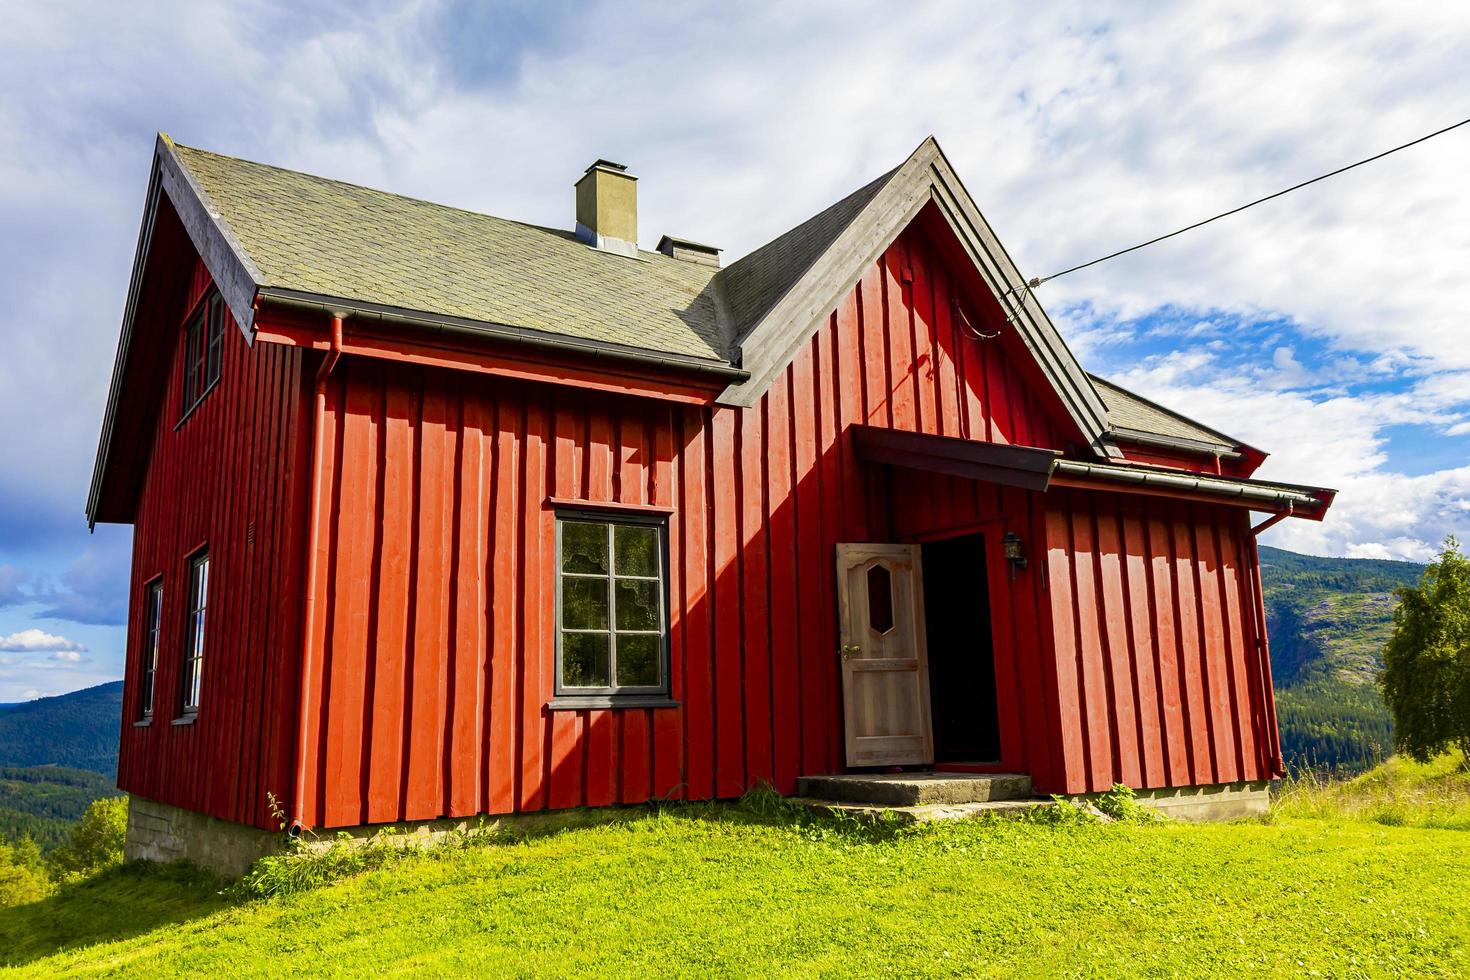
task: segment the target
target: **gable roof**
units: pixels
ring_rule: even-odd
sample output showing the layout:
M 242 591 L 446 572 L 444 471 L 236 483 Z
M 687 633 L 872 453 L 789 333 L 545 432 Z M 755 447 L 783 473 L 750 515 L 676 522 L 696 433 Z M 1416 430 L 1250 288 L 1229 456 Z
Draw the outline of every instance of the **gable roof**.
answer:
M 1240 441 L 1144 398 L 1114 383 L 1096 375 L 1089 375 L 1107 407 L 1109 429 L 1138 432 L 1231 450 L 1244 445 Z
M 1081 368 L 979 210 L 934 139 L 930 136 L 895 170 L 847 199 L 865 198 L 850 217 L 845 212 L 824 226 L 831 236 L 815 258 L 772 304 L 735 337 L 742 367 L 750 373 L 748 380 L 733 382 L 721 396 L 722 403 L 752 405 L 865 271 L 927 205 L 934 204 L 1012 325 L 1086 443 L 1097 454 L 1111 457 L 1119 452 L 1103 438 L 1107 431 L 1106 409 L 1086 372 Z
M 349 300 L 491 324 L 501 324 L 695 358 L 727 359 L 710 286 L 716 268 L 641 250 L 635 259 L 586 247 L 570 231 L 539 227 L 229 157 L 169 143 L 211 211 L 228 230 L 258 272 L 256 288 Z
M 931 136 L 901 164 L 724 269 L 643 250 L 632 258 L 588 248 L 569 232 L 484 215 L 182 146 L 159 134 L 88 507 L 89 520 L 95 514 L 158 204 L 166 196 L 243 332 L 252 341 L 259 300 L 306 303 L 416 324 L 436 324 L 566 351 L 610 355 L 666 368 L 698 371 L 728 384 L 718 401 L 736 406 L 753 404 L 863 273 L 925 207 L 935 205 L 1091 450 L 1103 457 L 1119 455 L 1109 436 L 1122 428 L 1215 444 L 1234 441 L 1087 374 L 1072 355 Z

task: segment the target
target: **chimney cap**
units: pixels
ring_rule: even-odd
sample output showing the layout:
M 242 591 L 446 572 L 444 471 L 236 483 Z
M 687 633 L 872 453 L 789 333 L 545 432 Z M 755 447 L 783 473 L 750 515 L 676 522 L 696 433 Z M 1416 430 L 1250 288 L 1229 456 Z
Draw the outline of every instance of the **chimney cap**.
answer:
M 626 173 L 627 169 L 626 165 L 605 159 L 599 158 L 586 168 L 585 174 L 597 169 L 605 169 L 614 171 L 620 173 Z

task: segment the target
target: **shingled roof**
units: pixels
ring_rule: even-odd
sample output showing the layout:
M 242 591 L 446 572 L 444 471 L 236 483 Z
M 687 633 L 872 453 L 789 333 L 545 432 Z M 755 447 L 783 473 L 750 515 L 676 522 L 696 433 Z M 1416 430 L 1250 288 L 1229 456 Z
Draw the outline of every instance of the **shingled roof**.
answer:
M 162 186 L 172 199 L 195 198 L 196 214 L 180 214 L 209 263 L 212 256 L 226 260 L 210 266 L 243 329 L 250 330 L 257 297 L 299 296 L 451 318 L 465 324 L 501 327 L 722 367 L 757 368 L 732 401 L 747 404 L 785 357 L 784 348 L 802 343 L 792 320 L 814 320 L 802 311 L 826 302 L 819 290 L 843 292 L 864 264 L 852 259 L 857 247 L 880 251 L 910 217 L 917 201 L 948 204 L 947 216 L 958 232 L 968 234 L 988 265 L 981 271 L 1001 284 L 1020 278 L 931 138 L 900 165 L 723 269 L 640 250 L 634 258 L 588 248 L 570 232 L 468 211 L 187 147 L 160 135 L 157 157 Z M 1126 429 L 1216 445 L 1234 445 L 1234 440 L 1082 371 L 1033 297 L 1013 320 L 1086 433 Z

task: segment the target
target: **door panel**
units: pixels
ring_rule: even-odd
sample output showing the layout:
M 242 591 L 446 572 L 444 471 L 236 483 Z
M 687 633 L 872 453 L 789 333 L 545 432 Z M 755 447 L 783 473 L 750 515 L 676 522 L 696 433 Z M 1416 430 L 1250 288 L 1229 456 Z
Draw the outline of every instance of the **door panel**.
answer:
M 934 760 L 920 554 L 918 545 L 890 544 L 837 544 L 837 566 L 847 763 L 850 767 L 930 764 Z

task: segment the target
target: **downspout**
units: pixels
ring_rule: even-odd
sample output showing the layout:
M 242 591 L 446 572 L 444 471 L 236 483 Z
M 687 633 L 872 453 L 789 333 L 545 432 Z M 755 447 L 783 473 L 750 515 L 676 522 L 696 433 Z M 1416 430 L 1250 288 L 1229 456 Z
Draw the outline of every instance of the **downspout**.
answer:
M 298 686 L 298 753 L 295 791 L 290 822 L 286 828 L 288 835 L 294 838 L 299 837 L 304 828 L 303 821 L 306 786 L 306 742 L 307 738 L 309 691 L 313 665 L 313 639 L 316 628 L 319 567 L 318 556 L 322 511 L 322 468 L 326 453 L 324 445 L 324 428 L 327 380 L 341 356 L 344 314 L 334 312 L 331 318 L 330 347 L 316 371 L 313 432 L 314 436 L 311 473 L 310 512 L 306 582 L 307 589 L 302 632 L 300 682 Z

